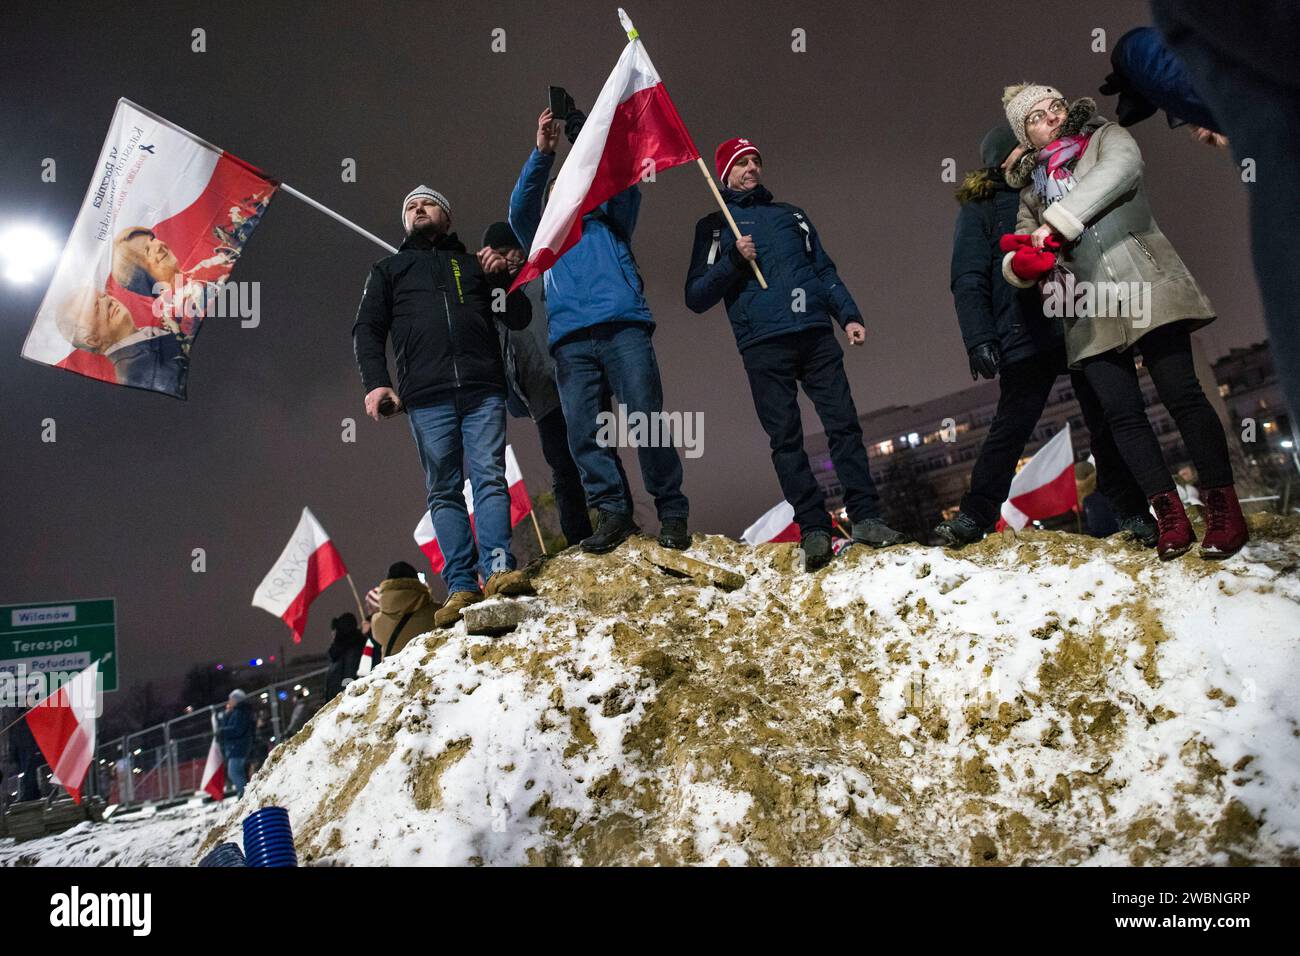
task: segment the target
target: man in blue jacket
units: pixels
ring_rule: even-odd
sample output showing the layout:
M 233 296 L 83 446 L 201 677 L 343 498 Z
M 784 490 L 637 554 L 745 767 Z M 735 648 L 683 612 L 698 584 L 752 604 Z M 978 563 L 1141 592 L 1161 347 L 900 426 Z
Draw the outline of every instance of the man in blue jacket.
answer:
M 904 536 L 884 524 L 857 413 L 843 366 L 843 353 L 833 333 L 832 317 L 843 327 L 851 345 L 860 345 L 866 337 L 861 315 L 806 214 L 796 206 L 777 202 L 761 183 L 762 161 L 759 151 L 748 139 L 738 138 L 721 143 L 715 155 L 715 169 L 725 188 L 722 194 L 742 234 L 735 237 L 720 212 L 699 219 L 685 291 L 686 305 L 699 314 L 724 301 L 751 388 L 756 410 L 770 441 L 772 458 L 785 499 L 794 509 L 808 572 L 826 565 L 832 558 L 830 518 L 804 449 L 796 386 L 802 386 L 825 428 L 832 460 L 841 484 L 855 542 L 881 547 L 903 542 Z M 762 290 L 750 264 L 757 260 L 769 287 Z
M 549 346 L 555 360 L 558 386 L 572 454 L 578 466 L 589 503 L 599 511 L 596 529 L 580 546 L 590 553 L 606 553 L 638 531 L 614 450 L 598 441 L 599 421 L 609 391 L 628 414 L 656 421 L 663 409 L 662 386 L 651 338 L 654 326 L 630 246 L 642 197 L 634 185 L 583 217 L 581 239 L 544 274 Z M 688 501 L 681 490 L 682 466 L 675 447 L 647 441 L 636 448 L 646 489 L 653 496 L 661 525 L 659 543 L 677 549 L 689 548 Z M 535 148 L 524 165 L 510 199 L 509 224 L 525 247 L 531 246 L 539 225 L 561 126 L 548 109 L 539 117 Z M 573 142 L 585 117 L 576 109 L 565 119 L 568 138 Z

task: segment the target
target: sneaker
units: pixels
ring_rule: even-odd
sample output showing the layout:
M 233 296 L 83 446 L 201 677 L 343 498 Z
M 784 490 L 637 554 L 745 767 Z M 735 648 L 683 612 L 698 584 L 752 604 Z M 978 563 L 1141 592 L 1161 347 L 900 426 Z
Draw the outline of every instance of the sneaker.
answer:
M 964 512 L 959 512 L 956 516 L 942 522 L 934 529 L 934 533 L 943 540 L 945 548 L 959 549 L 969 544 L 975 543 L 985 538 L 985 531 L 974 518 Z
M 1201 497 L 1204 503 L 1206 530 L 1200 549 L 1200 556 L 1209 559 L 1222 559 L 1237 553 L 1249 540 L 1248 527 L 1233 485 L 1201 490 Z
M 881 548 L 903 543 L 907 539 L 903 534 L 892 529 L 886 525 L 884 521 L 874 518 L 869 518 L 853 524 L 851 531 L 852 540 L 857 543 L 868 545 L 875 548 Z
M 1122 518 L 1119 523 L 1119 532 L 1123 537 L 1135 541 L 1145 548 L 1151 548 L 1156 546 L 1159 535 L 1159 530 L 1156 519 L 1149 512 L 1135 514 Z
M 513 569 L 504 571 L 497 571 L 490 575 L 484 587 L 484 597 L 531 595 L 536 593 L 526 569 Z
M 582 550 L 588 553 L 602 554 L 612 551 L 628 538 L 639 531 L 630 514 L 619 514 L 611 512 L 601 511 L 598 517 L 596 529 L 591 536 L 581 541 L 580 546 Z
M 823 530 L 814 530 L 802 535 L 800 546 L 804 553 L 805 573 L 812 573 L 827 565 L 834 555 L 830 533 Z
M 483 594 L 477 591 L 459 591 L 451 594 L 441 608 L 434 614 L 434 625 L 439 628 L 448 628 L 454 626 L 461 618 L 463 609 L 484 599 Z
M 1196 541 L 1194 530 L 1187 516 L 1177 492 L 1172 490 L 1155 495 L 1149 499 L 1156 516 L 1158 530 L 1157 553 L 1160 560 L 1171 560 L 1187 552 Z
M 691 545 L 691 535 L 687 526 L 686 518 L 665 518 L 661 523 L 661 530 L 658 540 L 661 545 L 676 550 L 687 550 Z

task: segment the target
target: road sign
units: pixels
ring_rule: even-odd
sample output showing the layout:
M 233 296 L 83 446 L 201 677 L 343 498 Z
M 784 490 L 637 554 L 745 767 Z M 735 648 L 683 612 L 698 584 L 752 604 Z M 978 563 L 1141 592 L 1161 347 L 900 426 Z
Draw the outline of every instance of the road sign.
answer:
M 118 684 L 114 598 L 94 600 L 54 602 L 0 606 L 0 671 L 30 674 L 55 672 L 65 675 L 80 671 L 98 658 L 105 691 L 117 690 Z

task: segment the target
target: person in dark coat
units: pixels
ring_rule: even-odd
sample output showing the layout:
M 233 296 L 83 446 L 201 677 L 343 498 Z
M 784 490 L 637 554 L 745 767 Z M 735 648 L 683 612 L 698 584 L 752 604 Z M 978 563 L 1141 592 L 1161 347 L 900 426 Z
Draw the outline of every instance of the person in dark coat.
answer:
M 1023 451 L 1060 375 L 1068 372 L 1061 321 L 1045 317 L 1037 288 L 1018 289 L 1003 280 L 999 237 L 1015 230 L 1020 191 L 1007 184 L 1002 166 L 1016 160 L 1022 151 L 1011 128 L 1004 123 L 990 130 L 980 144 L 982 167 L 968 174 L 956 194 L 961 206 L 955 226 L 951 272 L 951 288 L 972 378 L 999 379 L 1000 392 L 997 409 L 972 471 L 970 485 L 956 516 L 941 523 L 934 532 L 947 546 L 957 548 L 980 540 L 996 524 Z M 1144 496 L 1118 453 L 1097 397 L 1082 373 L 1072 372 L 1071 382 L 1090 432 L 1101 492 L 1122 511 L 1121 528 L 1147 547 L 1154 546 L 1157 532 Z
M 1099 91 L 1107 95 L 1117 95 L 1116 118 L 1120 125 L 1127 127 L 1147 119 L 1160 109 L 1165 110 L 1170 128 L 1188 124 L 1221 135 L 1221 127 L 1193 85 L 1191 76 L 1182 60 L 1172 51 L 1159 31 L 1152 27 L 1138 27 L 1127 32 L 1116 42 L 1111 52 L 1112 71 Z
M 528 326 L 532 307 L 522 291 L 503 295 L 510 282 L 504 259 L 485 246 L 472 256 L 449 229 L 451 217 L 448 199 L 425 185 L 408 193 L 401 210 L 406 237 L 397 253 L 375 263 L 368 277 L 351 334 L 365 392 L 365 411 L 377 421 L 405 409 L 426 477 L 428 510 L 446 563 L 441 573 L 450 597 L 435 617 L 438 628 L 454 626 L 466 606 L 496 594 L 528 593 L 530 588 L 511 551 L 510 499 L 505 475 L 506 383 L 496 325 L 500 322 L 516 330 Z M 466 462 L 474 492 L 475 522 L 473 535 L 463 492 Z M 398 374 L 397 390 L 392 389 L 385 348 L 391 338 Z
M 499 327 L 506 374 L 508 412 L 515 418 L 531 418 L 537 429 L 544 457 L 552 471 L 552 486 L 562 532 L 568 545 L 576 544 L 593 534 L 586 495 L 579 470 L 571 452 L 567 426 L 556 381 L 555 362 L 548 349 L 548 327 L 543 282 L 532 282 L 524 289 L 532 308 L 532 321 L 522 331 Z M 506 259 L 510 276 L 516 275 L 527 257 L 508 222 L 495 222 L 484 232 L 482 245 L 491 248 Z M 630 504 L 631 494 L 621 460 L 615 451 L 615 462 Z
M 235 789 L 237 798 L 242 798 L 247 782 L 248 759 L 253 744 L 254 722 L 246 693 L 238 688 L 231 691 L 225 706 L 225 711 L 219 720 L 218 732 L 228 777 Z
M 330 663 L 326 676 L 325 687 L 326 698 L 331 699 L 356 677 L 367 638 L 360 630 L 356 617 L 349 611 L 331 620 L 332 639 L 328 652 Z
M 777 201 L 761 182 L 763 167 L 760 152 L 748 139 L 736 138 L 720 144 L 715 155 L 715 169 L 725 188 L 721 193 L 742 235 L 736 237 L 719 211 L 698 220 L 685 288 L 686 305 L 701 314 L 724 301 L 749 382 L 758 417 L 769 437 L 773 463 L 786 501 L 793 507 L 800 530 L 806 570 L 813 571 L 832 560 L 831 520 L 805 451 L 797 391 L 799 385 L 813 403 L 827 435 L 831 457 L 842 485 L 854 541 L 878 547 L 901 543 L 904 537 L 884 524 L 859 421 L 833 328 L 838 322 L 852 345 L 861 345 L 866 335 L 861 313 L 825 251 L 808 215 L 801 208 Z M 761 288 L 750 264 L 756 260 L 769 286 Z

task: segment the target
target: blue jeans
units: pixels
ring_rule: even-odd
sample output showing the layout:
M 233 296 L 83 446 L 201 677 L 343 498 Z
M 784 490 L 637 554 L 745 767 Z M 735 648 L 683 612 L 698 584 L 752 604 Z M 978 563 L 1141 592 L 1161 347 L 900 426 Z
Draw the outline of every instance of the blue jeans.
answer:
M 625 405 L 628 413 L 656 414 L 663 410 L 662 383 L 649 327 L 642 323 L 614 322 L 593 326 L 568 335 L 553 347 L 561 403 L 567 427 L 571 452 L 581 474 L 589 505 L 603 511 L 629 516 L 632 509 L 618 465 L 616 449 L 598 444 L 598 415 L 606 410 L 605 399 L 611 391 L 615 402 Z M 687 518 L 690 505 L 681 491 L 683 472 L 676 448 L 640 446 L 636 449 L 646 489 L 654 498 L 659 519 Z
M 478 578 L 487 579 L 495 571 L 514 569 L 516 563 L 511 551 L 510 497 L 505 476 L 506 400 L 503 393 L 457 394 L 434 405 L 409 409 L 410 425 L 426 476 L 429 509 L 440 550 L 446 562 L 441 575 L 449 593 L 480 590 Z M 473 494 L 475 526 L 478 542 L 476 571 L 475 543 L 463 494 L 464 477 L 462 458 L 467 465 Z
M 226 767 L 230 782 L 235 789 L 236 798 L 242 798 L 247 782 L 247 757 L 229 757 L 226 762 Z

